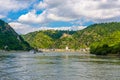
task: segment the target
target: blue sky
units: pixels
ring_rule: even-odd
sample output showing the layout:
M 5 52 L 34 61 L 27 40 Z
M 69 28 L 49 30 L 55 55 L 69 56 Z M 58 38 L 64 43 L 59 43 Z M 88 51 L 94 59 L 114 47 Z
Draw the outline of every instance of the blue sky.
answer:
M 120 20 L 120 0 L 53 0 L 55 1 L 49 0 L 9 0 L 3 1 L 5 0 L 0 0 L 0 19 L 1 19 L 7 22 L 14 28 L 16 32 L 20 34 L 24 34 L 35 31 L 40 30 L 50 29 L 67 30 L 77 30 L 84 29 L 85 27 L 95 23 L 112 22 L 119 22 Z

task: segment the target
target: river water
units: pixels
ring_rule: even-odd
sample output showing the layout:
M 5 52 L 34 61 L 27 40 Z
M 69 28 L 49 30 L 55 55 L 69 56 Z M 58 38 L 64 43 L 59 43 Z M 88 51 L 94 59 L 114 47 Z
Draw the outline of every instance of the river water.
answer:
M 0 53 L 0 80 L 120 80 L 120 58 L 114 57 L 107 57 L 97 56 L 86 54 L 82 54 L 78 52 L 74 53 L 54 53 L 40 53 L 34 54 L 27 52 L 11 52 L 7 53 Z

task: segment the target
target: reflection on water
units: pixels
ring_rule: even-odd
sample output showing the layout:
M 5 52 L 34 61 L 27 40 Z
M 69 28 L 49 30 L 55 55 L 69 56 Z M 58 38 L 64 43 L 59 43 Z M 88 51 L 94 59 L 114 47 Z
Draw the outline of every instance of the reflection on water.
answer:
M 97 57 L 92 55 L 76 53 L 41 53 L 35 54 L 27 53 L 22 53 L 18 52 L 20 53 L 12 53 L 0 54 L 0 80 L 120 80 L 120 62 L 119 58 L 109 57 Z

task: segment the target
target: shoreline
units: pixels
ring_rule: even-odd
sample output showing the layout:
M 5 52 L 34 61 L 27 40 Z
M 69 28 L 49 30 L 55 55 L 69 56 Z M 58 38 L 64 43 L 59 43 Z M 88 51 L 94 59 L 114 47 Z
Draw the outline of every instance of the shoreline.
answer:
M 61 53 L 59 52 L 63 53 L 62 52 L 66 53 L 64 52 L 71 53 L 77 53 L 75 52 L 82 54 L 90 54 L 90 53 L 89 49 L 85 49 L 87 50 L 83 49 L 77 50 L 71 49 L 65 50 L 67 49 L 39 49 L 36 53 L 37 54 L 38 53 L 58 53 L 56 52 Z M 18 50 L 9 50 L 11 51 L 0 50 L 0 54 L 5 53 L 16 53 L 20 52 L 21 53 L 26 53 L 24 52 L 30 53 L 30 51 Z M 110 57 L 108 56 L 116 57 L 120 57 L 120 54 L 115 54 L 101 55 L 97 55 L 93 54 L 91 55 L 100 56 L 106 56 Z M 41 51 L 42 51 L 43 52 L 41 52 Z
M 68 50 L 64 49 L 38 49 L 38 53 L 39 51 L 48 52 L 90 52 L 89 48 L 85 48 L 87 49 L 81 49 L 77 50 L 73 49 L 66 49 Z
M 47 53 L 51 52 L 49 53 L 54 52 L 77 52 L 81 53 L 90 54 L 89 50 L 80 50 L 68 49 L 69 50 L 63 49 L 40 49 L 35 52 L 37 53 L 42 53 L 47 52 Z M 4 50 L 0 50 L 0 53 L 4 53 L 15 52 L 29 52 L 31 51 L 18 50 L 12 50 L 8 51 Z

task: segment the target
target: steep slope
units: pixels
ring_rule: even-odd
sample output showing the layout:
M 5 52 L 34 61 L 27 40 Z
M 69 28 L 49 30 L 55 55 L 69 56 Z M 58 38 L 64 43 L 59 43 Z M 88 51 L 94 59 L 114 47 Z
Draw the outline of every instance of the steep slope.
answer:
M 76 39 L 79 43 L 77 44 L 80 45 L 83 47 L 89 47 L 92 43 L 97 42 L 98 42 L 102 39 L 110 35 L 114 32 L 116 31 L 120 31 L 120 23 L 116 22 L 111 22 L 113 23 L 106 23 L 96 24 L 89 26 L 85 29 L 80 31 L 76 31 L 78 32 L 74 34 L 73 37 L 76 38 Z
M 59 44 L 61 40 L 63 41 L 61 37 L 65 34 L 69 34 L 69 36 L 73 34 L 74 33 L 76 32 L 74 31 L 65 31 L 51 30 L 46 30 L 44 31 L 38 31 L 26 34 L 27 35 L 22 35 L 23 37 L 32 47 L 37 48 L 63 48 L 67 45 L 65 44 L 60 43 L 62 44 Z M 65 38 L 67 38 L 66 36 Z M 66 40 L 65 41 L 66 43 Z
M 42 32 L 33 32 L 28 34 L 24 36 L 23 36 L 28 43 L 33 47 L 37 49 L 38 47 L 38 49 L 41 48 L 51 48 L 53 41 L 53 39 L 47 35 Z
M 17 34 L 7 23 L 1 20 L 0 21 L 0 49 L 5 50 L 3 49 L 10 50 L 26 50 L 30 49 L 30 48 L 29 44 L 22 39 L 22 37 Z
M 102 39 L 98 42 L 93 42 L 95 43 L 91 44 L 90 48 L 90 52 L 93 54 L 100 55 L 115 54 L 116 54 L 120 55 L 120 31 L 116 31 L 114 32 L 110 35 Z
M 64 34 L 68 34 L 71 35 L 75 33 L 77 31 L 70 31 L 64 30 L 66 31 L 60 30 L 48 30 L 44 31 L 39 31 L 42 32 L 47 35 L 49 36 L 54 40 L 60 39 L 62 35 L 63 36 Z
M 26 41 L 30 43 L 32 47 L 40 48 L 56 48 L 65 49 L 66 45 L 67 46 L 72 49 L 76 49 L 85 48 L 91 47 L 89 46 L 94 43 L 99 42 L 110 35 L 112 35 L 114 32 L 119 31 L 120 31 L 120 23 L 118 22 L 113 22 L 111 23 L 104 23 L 91 25 L 86 28 L 82 30 L 76 31 L 59 31 L 53 30 L 39 31 L 30 33 L 23 36 Z M 32 46 L 34 45 L 32 44 L 37 45 L 39 44 L 39 47 L 37 46 Z M 107 39 L 106 41 L 110 40 L 111 39 Z M 41 34 L 39 37 L 38 34 Z M 40 45 L 42 46 L 44 47 L 40 47 Z M 48 37 L 43 37 L 46 36 Z M 44 44 L 45 43 L 47 44 Z
M 75 40 L 72 36 L 68 35 L 64 35 L 63 33 L 63 36 L 54 42 L 54 47 L 60 49 L 65 49 L 66 45 L 67 46 L 71 49 L 75 49 L 75 43 L 74 45 Z

